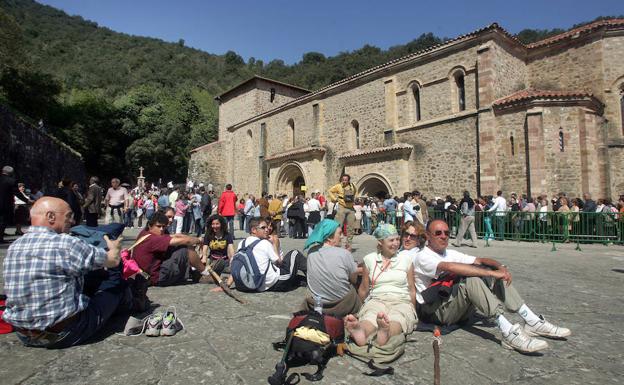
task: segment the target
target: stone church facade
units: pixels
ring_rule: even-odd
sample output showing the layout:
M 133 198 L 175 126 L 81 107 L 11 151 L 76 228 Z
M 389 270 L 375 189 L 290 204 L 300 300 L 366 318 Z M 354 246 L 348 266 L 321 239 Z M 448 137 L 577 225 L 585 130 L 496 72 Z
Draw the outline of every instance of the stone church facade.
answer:
M 373 195 L 381 191 L 396 195 L 416 188 L 428 196 L 451 194 L 457 196 L 464 190 L 480 194 L 493 194 L 499 189 L 534 195 L 564 191 L 575 197 L 587 191 L 595 197 L 617 197 L 624 189 L 624 19 L 597 22 L 526 46 L 496 24 L 456 38 L 447 42 L 367 70 L 313 92 L 269 79 L 256 77 L 242 83 L 219 96 L 219 140 L 191 151 L 189 177 L 195 181 L 211 182 L 219 192 L 227 182 L 238 192 L 294 193 L 300 191 L 326 190 L 337 182 L 342 171 L 350 174 L 361 195 Z

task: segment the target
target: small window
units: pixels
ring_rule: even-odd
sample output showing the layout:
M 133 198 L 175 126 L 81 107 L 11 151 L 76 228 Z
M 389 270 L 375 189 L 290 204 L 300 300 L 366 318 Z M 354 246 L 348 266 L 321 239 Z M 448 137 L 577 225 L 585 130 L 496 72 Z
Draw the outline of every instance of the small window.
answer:
M 455 75 L 455 82 L 457 93 L 458 110 L 460 111 L 464 111 L 466 107 L 465 98 L 465 86 L 464 77 L 463 73 L 459 73 Z
M 253 134 L 251 129 L 250 128 L 247 132 L 247 155 L 250 156 L 251 156 L 253 149 Z
M 560 128 L 559 133 L 559 146 L 560 152 L 564 152 L 565 147 L 564 138 L 564 134 L 562 128 Z
M 511 153 L 512 156 L 515 156 L 515 145 L 513 133 L 510 137 L 510 141 Z
M 292 118 L 288 120 L 287 129 L 287 140 L 286 145 L 293 147 L 295 146 L 295 123 L 293 119 Z
M 621 116 L 622 132 L 624 135 L 624 85 L 623 85 L 621 90 L 620 91 L 620 102 Z
M 355 149 L 360 149 L 360 131 L 359 124 L 357 120 L 353 120 L 351 123 L 352 129 L 353 145 Z
M 274 101 L 276 92 L 275 88 L 270 88 L 270 102 L 272 103 Z
M 420 121 L 421 119 L 421 102 L 420 87 L 418 84 L 414 84 L 412 87 L 413 104 L 414 108 L 414 117 L 415 121 Z

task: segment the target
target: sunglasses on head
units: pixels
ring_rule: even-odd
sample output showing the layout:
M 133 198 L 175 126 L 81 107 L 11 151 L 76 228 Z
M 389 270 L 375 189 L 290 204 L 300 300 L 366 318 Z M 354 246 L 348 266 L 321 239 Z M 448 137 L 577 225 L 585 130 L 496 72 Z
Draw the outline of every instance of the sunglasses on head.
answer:
M 436 230 L 433 234 L 436 236 L 441 236 L 443 234 L 447 236 L 450 236 L 450 231 L 448 230 L 443 231 L 441 230 Z

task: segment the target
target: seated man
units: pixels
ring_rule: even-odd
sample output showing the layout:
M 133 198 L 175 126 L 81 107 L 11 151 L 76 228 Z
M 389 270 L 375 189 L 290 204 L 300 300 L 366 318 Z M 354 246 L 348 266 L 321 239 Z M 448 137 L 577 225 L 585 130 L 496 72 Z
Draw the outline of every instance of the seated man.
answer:
M 66 202 L 57 198 L 43 197 L 34 204 L 30 212 L 32 224 L 28 232 L 9 247 L 4 263 L 4 273 L 5 291 L 8 297 L 3 318 L 15 327 L 18 338 L 27 346 L 54 348 L 63 348 L 83 343 L 99 331 L 121 304 L 129 306 L 129 298 L 125 296 L 126 286 L 121 276 L 119 251 L 121 239 L 112 241 L 105 237 L 108 251 L 93 246 L 68 234 L 73 221 L 73 213 Z M 90 298 L 84 292 L 85 274 L 104 267 L 111 268 Z
M 417 293 L 417 313 L 420 320 L 443 325 L 450 325 L 466 319 L 476 310 L 489 317 L 495 317 L 502 334 L 502 342 L 503 347 L 525 353 L 535 352 L 547 348 L 548 344 L 544 341 L 533 337 L 539 336 L 553 338 L 562 338 L 571 335 L 570 329 L 558 327 L 548 322 L 540 315 L 534 314 L 525 303 L 511 283 L 512 277 L 506 266 L 493 259 L 473 257 L 454 250 L 448 250 L 449 228 L 443 220 L 438 219 L 428 222 L 426 229 L 427 246 L 413 255 L 413 260 Z M 459 280 L 446 298 L 439 295 L 426 303 L 422 293 L 431 285 L 433 279 L 437 279 L 444 274 L 454 274 Z M 524 328 L 517 324 L 512 325 L 503 314 L 505 309 L 517 313 L 525 320 Z M 493 285 L 486 284 L 484 277 L 492 277 Z
M 266 219 L 260 218 L 252 218 L 249 223 L 250 229 L 250 236 L 238 244 L 238 250 L 242 247 L 243 242 L 247 245 L 252 244 L 255 240 L 260 240 L 253 249 L 252 253 L 261 272 L 267 271 L 264 284 L 260 291 L 289 291 L 299 287 L 299 279 L 297 273 L 299 271 L 306 273 L 307 267 L 307 262 L 302 253 L 296 250 L 291 250 L 282 257 L 279 245 L 279 239 L 277 234 L 270 234 L 271 229 Z M 234 282 L 233 277 L 229 276 L 227 283 L 230 287 Z
M 194 247 L 196 245 L 201 244 L 201 238 L 178 234 L 169 235 L 166 230 L 170 223 L 169 219 L 165 213 L 157 211 L 148 222 L 147 227 L 138 234 L 137 240 L 148 234 L 147 238 L 133 249 L 133 256 L 140 267 L 150 275 L 150 282 L 152 286 L 169 286 L 185 282 L 189 277 L 189 266 L 193 267 L 204 275 L 209 274 Z

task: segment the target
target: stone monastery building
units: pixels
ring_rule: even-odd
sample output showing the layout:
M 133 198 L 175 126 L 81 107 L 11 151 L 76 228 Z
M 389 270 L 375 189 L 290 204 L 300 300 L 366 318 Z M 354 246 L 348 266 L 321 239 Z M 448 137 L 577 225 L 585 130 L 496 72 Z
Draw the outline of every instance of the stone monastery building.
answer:
M 219 104 L 219 140 L 191 151 L 189 177 L 195 181 L 212 182 L 220 192 L 226 183 L 232 183 L 236 192 L 292 193 L 302 191 L 326 190 L 337 182 L 342 171 L 350 174 L 361 195 L 373 195 L 381 191 L 396 195 L 416 188 L 429 197 L 450 193 L 458 196 L 464 189 L 479 194 L 494 194 L 499 189 L 533 194 L 564 192 L 576 196 L 588 191 L 594 198 L 616 197 L 624 191 L 624 18 L 596 22 L 526 46 L 496 24 L 362 72 L 313 92 L 294 86 L 256 76 L 234 87 L 216 98 Z

